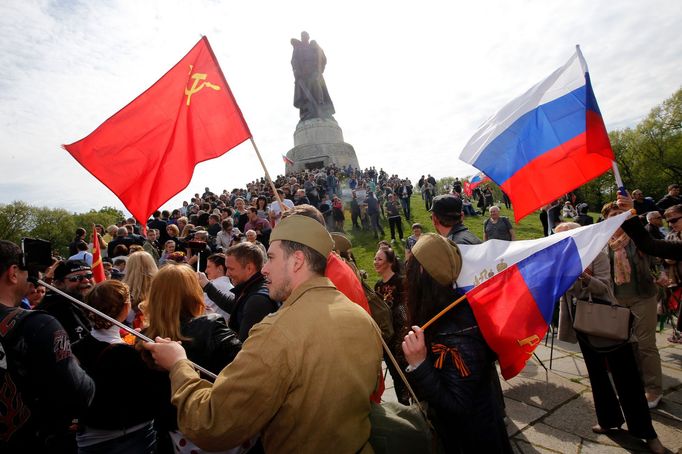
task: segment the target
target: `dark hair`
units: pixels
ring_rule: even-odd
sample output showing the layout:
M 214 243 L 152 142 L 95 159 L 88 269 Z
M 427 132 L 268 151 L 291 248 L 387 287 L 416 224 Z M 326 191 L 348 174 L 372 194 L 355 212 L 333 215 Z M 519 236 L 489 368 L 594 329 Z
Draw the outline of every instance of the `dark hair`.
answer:
M 226 269 L 225 261 L 226 259 L 225 254 L 219 253 L 215 253 L 207 257 L 207 261 L 211 261 L 215 266 L 219 267 L 223 267 L 223 269 Z
M 439 214 L 435 212 L 431 213 L 438 219 L 439 223 L 445 227 L 452 227 L 457 224 L 461 223 L 461 214 L 453 215 L 449 215 Z
M 76 229 L 75 234 L 77 237 L 84 236 L 86 235 L 86 231 L 84 228 L 80 228 L 80 227 Z
M 231 218 L 227 218 L 221 222 L 221 227 L 223 230 L 227 230 L 229 228 L 233 228 L 234 224 L 232 219 Z
M 401 262 L 399 258 L 395 253 L 393 249 L 389 247 L 390 248 L 379 248 L 379 251 L 383 251 L 386 258 L 387 262 L 391 264 L 391 270 L 396 274 L 401 274 L 401 270 L 402 266 Z
M 239 243 L 228 248 L 225 252 L 225 256 L 233 256 L 240 264 L 244 268 L 248 263 L 252 263 L 256 267 L 259 272 L 262 269 L 265 258 L 261 249 L 255 244 L 248 242 Z
M 407 261 L 406 268 L 407 306 L 408 306 L 409 326 L 415 325 L 421 326 L 429 320 L 441 310 L 454 301 L 458 295 L 455 289 L 450 286 L 443 286 L 433 279 L 418 261 L 413 254 Z
M 286 240 L 280 240 L 280 246 L 286 258 L 290 257 L 294 252 L 299 251 L 303 253 L 310 270 L 315 273 L 321 275 L 325 274 L 327 262 L 327 258 L 315 250 L 298 242 Z
M 112 252 L 113 257 L 126 256 L 128 255 L 129 249 L 126 245 L 122 244 L 117 244 L 114 248 Z
M 679 184 L 670 184 L 668 187 L 668 191 L 672 190 L 673 189 L 678 189 L 680 188 Z
M 669 213 L 678 213 L 682 214 L 682 204 L 679 204 L 671 206 L 665 210 L 664 215 L 664 216 L 668 214 Z
M 19 246 L 18 246 L 12 242 L 5 240 L 0 240 L 0 276 L 4 274 L 12 265 L 21 265 L 23 256 L 22 252 Z
M 82 251 L 86 251 L 88 250 L 88 246 L 86 242 L 82 240 L 80 240 L 76 245 L 77 250 Z
M 220 222 L 220 216 L 216 214 L 211 214 L 210 216 L 209 214 L 209 219 L 213 219 L 216 222 Z
M 115 318 L 120 314 L 125 304 L 130 299 L 130 294 L 128 286 L 123 282 L 116 280 L 107 280 L 95 285 L 91 291 L 85 296 L 85 302 L 89 305 L 109 316 Z M 114 324 L 87 310 L 87 316 L 93 323 L 95 329 L 107 329 Z

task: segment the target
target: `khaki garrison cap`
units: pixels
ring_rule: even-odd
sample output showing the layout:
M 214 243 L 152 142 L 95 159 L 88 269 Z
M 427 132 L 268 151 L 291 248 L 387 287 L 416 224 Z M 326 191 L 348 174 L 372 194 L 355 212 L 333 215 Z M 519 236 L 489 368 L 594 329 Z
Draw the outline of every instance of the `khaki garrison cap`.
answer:
M 462 264 L 462 258 L 458 247 L 454 242 L 437 234 L 427 233 L 421 236 L 417 242 L 412 248 L 412 253 L 419 262 L 429 274 L 440 284 L 444 286 L 450 286 L 455 282 L 461 270 Z
M 318 252 L 326 258 L 332 250 L 334 242 L 324 226 L 314 219 L 303 215 L 291 215 L 278 222 L 276 226 L 273 230 L 270 237 L 270 242 L 281 240 L 285 240 L 297 242 L 309 247 Z
M 349 239 L 344 235 L 340 233 L 336 232 L 331 232 L 331 236 L 334 241 L 334 248 L 337 252 L 341 253 L 346 252 L 352 248 L 352 245 Z

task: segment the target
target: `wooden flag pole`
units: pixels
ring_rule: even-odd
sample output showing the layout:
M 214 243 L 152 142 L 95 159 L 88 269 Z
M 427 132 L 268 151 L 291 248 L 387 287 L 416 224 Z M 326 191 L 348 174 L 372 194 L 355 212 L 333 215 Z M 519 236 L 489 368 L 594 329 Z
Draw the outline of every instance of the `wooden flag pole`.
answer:
M 279 203 L 281 211 L 286 211 L 287 209 L 286 205 L 284 205 L 282 200 L 279 195 L 276 189 L 261 155 L 255 142 L 251 135 L 250 140 L 260 162 L 265 174 L 266 178 L 268 181 L 273 192 L 274 196 Z
M 455 301 L 449 305 L 426 323 L 421 327 L 422 330 L 426 330 L 426 328 L 427 328 L 436 321 L 443 315 L 457 305 L 464 301 L 467 295 L 463 295 Z

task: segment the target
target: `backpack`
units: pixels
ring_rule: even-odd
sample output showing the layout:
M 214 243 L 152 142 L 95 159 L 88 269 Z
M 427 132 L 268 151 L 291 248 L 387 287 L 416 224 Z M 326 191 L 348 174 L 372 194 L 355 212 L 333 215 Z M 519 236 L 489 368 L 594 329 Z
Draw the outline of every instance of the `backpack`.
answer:
M 364 280 L 360 279 L 361 283 L 369 304 L 371 315 L 375 322 L 381 330 L 382 336 L 387 343 L 394 337 L 394 331 L 391 310 L 384 300 L 372 289 L 367 284 Z
M 19 308 L 15 308 L 0 321 L 0 426 L 4 427 L 0 435 L 0 446 L 9 441 L 11 437 L 27 423 L 31 415 L 31 411 L 26 404 L 13 375 L 9 371 L 9 364 L 15 365 L 13 356 L 14 352 L 12 348 L 15 343 L 15 337 L 19 333 L 15 328 L 29 315 L 34 312 Z M 17 374 L 21 377 L 21 371 Z

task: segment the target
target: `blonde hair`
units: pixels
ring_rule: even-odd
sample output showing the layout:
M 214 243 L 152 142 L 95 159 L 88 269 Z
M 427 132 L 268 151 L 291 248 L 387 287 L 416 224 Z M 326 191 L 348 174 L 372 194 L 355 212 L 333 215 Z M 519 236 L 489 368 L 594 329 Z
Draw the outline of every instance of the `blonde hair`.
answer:
M 190 233 L 195 227 L 193 224 L 189 224 L 189 222 L 183 229 L 182 233 L 179 237 L 183 238 L 187 237 Z
M 573 222 L 562 222 L 555 227 L 554 230 L 555 233 L 558 233 L 577 228 L 581 227 L 581 225 L 577 223 Z
M 126 273 L 122 281 L 127 284 L 130 290 L 132 307 L 135 311 L 140 303 L 148 299 L 152 280 L 158 271 L 157 265 L 153 257 L 145 251 L 141 251 L 133 253 L 129 257 L 126 266 Z
M 145 334 L 152 338 L 158 336 L 175 340 L 180 340 L 184 339 L 181 333 L 180 323 L 182 319 L 194 318 L 203 314 L 205 309 L 202 289 L 201 288 L 195 272 L 192 268 L 186 265 L 170 263 L 158 271 L 152 282 L 149 297 L 143 311 L 149 323 L 149 327 Z

